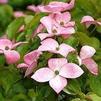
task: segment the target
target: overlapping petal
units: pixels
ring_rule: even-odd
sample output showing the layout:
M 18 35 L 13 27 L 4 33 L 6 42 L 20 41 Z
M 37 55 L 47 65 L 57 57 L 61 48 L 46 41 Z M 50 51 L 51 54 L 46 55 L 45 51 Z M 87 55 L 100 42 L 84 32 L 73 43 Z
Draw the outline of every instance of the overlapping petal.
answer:
M 65 64 L 61 69 L 59 75 L 60 75 L 66 78 L 71 78 L 71 79 L 79 77 L 84 73 L 82 69 L 77 65 L 73 63 L 67 63 L 69 64 Z
M 50 80 L 54 77 L 55 74 L 54 73 L 52 70 L 46 67 L 47 68 L 42 68 L 38 70 L 33 74 L 31 78 L 39 82 L 46 82 Z
M 41 52 L 35 50 L 29 53 L 24 56 L 24 62 L 29 65 L 30 65 L 34 62 L 32 61 L 36 61 L 39 57 L 41 54 Z
M 67 80 L 64 78 L 58 75 L 59 76 L 57 76 L 49 81 L 49 84 L 54 90 L 57 94 L 61 92 L 67 84 Z
M 64 25 L 63 26 L 71 20 L 71 14 L 68 12 L 64 12 L 66 13 L 56 13 L 55 17 L 56 23 L 57 21 L 60 25 Z
M 98 75 L 98 66 L 94 60 L 90 58 L 86 59 L 85 59 L 82 61 L 83 63 L 90 72 L 95 75 Z
M 50 59 L 48 60 L 48 64 L 49 68 L 53 70 L 54 71 L 58 70 L 59 71 L 62 67 L 64 65 L 67 63 L 67 59 L 63 58 L 53 58 L 55 59 Z
M 101 22 L 96 20 L 92 17 L 88 15 L 86 16 L 84 16 L 81 21 L 81 23 L 84 23 L 85 24 L 87 28 L 92 24 L 99 25 L 101 25 Z
M 12 42 L 10 40 L 6 39 L 0 39 L 0 48 L 1 50 L 5 50 L 5 48 L 11 49 L 12 45 Z
M 59 50 L 56 52 L 58 53 L 65 57 L 67 56 L 69 52 L 75 51 L 76 50 L 72 47 L 68 45 L 63 43 L 63 45 L 62 43 L 59 47 Z
M 13 64 L 17 62 L 20 58 L 20 55 L 17 51 L 13 50 L 6 50 L 8 51 L 4 51 L 4 53 L 6 60 L 8 64 Z
M 40 51 L 48 51 L 55 52 L 56 50 L 57 47 L 58 49 L 59 45 L 60 44 L 56 43 L 58 42 L 53 39 L 49 38 L 41 42 L 41 44 L 38 49 Z
M 94 55 L 96 51 L 93 47 L 86 45 L 82 47 L 80 53 L 80 58 L 83 59 L 90 58 Z

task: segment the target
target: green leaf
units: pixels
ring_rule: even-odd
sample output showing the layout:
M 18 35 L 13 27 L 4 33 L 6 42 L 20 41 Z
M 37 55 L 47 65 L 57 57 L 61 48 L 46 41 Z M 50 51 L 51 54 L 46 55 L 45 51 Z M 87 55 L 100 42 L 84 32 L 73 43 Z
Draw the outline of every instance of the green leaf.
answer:
M 40 22 L 40 19 L 44 16 L 46 15 L 43 13 L 38 13 L 40 14 L 36 14 L 30 22 L 26 25 L 25 32 L 27 36 L 27 38 L 30 37 L 33 32 L 38 26 Z
M 91 100 L 92 101 L 101 101 L 101 97 L 97 96 L 96 94 L 92 93 L 93 94 L 88 94 L 88 96 Z
M 98 75 L 100 76 L 97 76 L 89 75 L 89 79 L 88 79 L 90 87 L 93 92 L 99 96 L 101 96 L 101 74 Z
M 4 101 L 4 98 L 1 92 L 0 93 L 0 101 Z
M 74 99 L 70 101 L 86 101 L 88 100 L 77 98 Z
M 20 79 L 20 76 L 17 71 L 18 70 L 12 69 L 11 68 L 13 68 L 9 66 L 8 68 L 6 67 L 5 67 L 1 69 L 0 70 L 0 84 L 5 91 L 6 95 L 11 87 L 12 89 L 13 84 L 18 80 Z M 10 71 L 9 68 L 10 68 L 11 69 Z M 6 73 L 6 77 L 5 75 Z
M 0 36 L 4 34 L 6 33 L 4 33 L 6 28 L 8 25 L 12 20 L 13 14 L 13 10 L 11 6 L 7 5 L 0 5 Z
M 30 23 L 32 20 L 34 16 L 30 15 L 27 15 L 24 20 L 26 25 Z
M 81 88 L 78 81 L 75 79 L 74 80 L 70 80 L 68 83 L 68 84 L 64 89 L 63 91 L 68 94 L 72 94 L 75 95 L 81 93 Z
M 79 62 L 77 58 L 77 54 L 74 52 L 72 52 L 68 54 L 67 58 L 68 62 L 73 63 L 79 64 Z
M 97 38 L 93 37 L 91 39 L 86 33 L 80 32 L 78 32 L 75 34 L 78 39 L 80 44 L 83 45 L 88 45 L 94 47 L 96 49 L 100 48 L 100 42 Z
M 25 95 L 20 93 L 20 94 L 15 95 L 12 99 L 12 101 L 30 101 L 30 99 Z
M 12 22 L 10 24 L 7 29 L 7 34 L 8 38 L 13 39 L 17 39 L 15 38 L 19 35 L 17 33 L 19 29 L 24 23 L 24 18 L 22 17 L 20 17 L 16 19 Z
M 79 42 L 78 41 L 76 37 L 73 36 L 69 37 L 69 38 L 64 40 L 63 42 L 67 44 L 71 45 L 71 46 L 76 48 L 77 47 Z

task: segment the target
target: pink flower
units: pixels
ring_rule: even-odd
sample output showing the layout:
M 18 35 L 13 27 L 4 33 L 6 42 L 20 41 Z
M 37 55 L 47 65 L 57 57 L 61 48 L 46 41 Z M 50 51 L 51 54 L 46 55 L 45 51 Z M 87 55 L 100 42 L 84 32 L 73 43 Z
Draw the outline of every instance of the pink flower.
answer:
M 73 79 L 78 77 L 82 75 L 83 74 L 83 70 L 77 65 L 73 63 L 68 63 L 66 59 L 64 58 L 51 58 L 53 59 L 49 59 L 48 63 L 48 67 L 44 67 L 36 71 L 35 74 L 33 74 L 31 78 L 39 82 L 45 82 L 49 81 L 49 85 L 53 88 L 56 93 L 58 93 L 64 89 L 64 88 L 67 84 L 67 79 L 65 78 L 68 78 Z
M 13 15 L 14 15 L 15 18 L 21 17 L 25 17 L 26 15 L 21 11 L 15 11 Z
M 19 64 L 17 67 L 19 68 L 23 68 L 27 69 L 25 73 L 25 77 L 31 74 L 32 73 L 34 68 L 37 67 L 37 59 L 38 61 L 40 54 L 41 56 L 41 52 L 40 52 L 36 50 L 33 51 L 29 53 L 24 56 L 24 63 Z
M 94 18 L 90 16 L 84 16 L 81 21 L 81 23 L 85 24 L 87 28 L 92 24 L 99 25 L 101 25 L 101 22 L 100 21 L 94 20 Z
M 8 0 L 0 0 L 0 4 L 4 4 L 8 2 Z
M 69 3 L 60 2 L 56 1 L 51 2 L 47 5 L 46 6 L 40 5 L 36 7 L 33 5 L 28 6 L 28 9 L 33 11 L 36 12 L 40 12 L 53 13 L 60 12 L 72 9 L 74 6 L 75 0 L 71 0 L 71 2 Z
M 59 25 L 59 23 L 58 23 L 54 20 L 53 15 L 48 15 L 50 16 L 46 16 L 42 18 L 40 19 L 42 20 L 40 20 L 43 25 L 44 25 L 48 32 L 49 33 L 39 33 L 38 35 L 40 38 L 42 40 L 48 37 L 51 37 L 55 35 L 59 36 L 60 35 L 70 35 L 74 33 L 75 33 L 75 31 L 74 27 L 73 27 L 69 24 L 68 23 L 68 27 L 65 28 L 65 27 Z M 70 25 L 70 26 L 69 27 L 69 25 Z
M 13 50 L 15 48 L 19 45 L 23 43 L 26 43 L 24 42 L 20 42 L 13 44 L 10 40 L 6 39 L 0 39 L 0 54 L 4 53 L 7 63 L 10 64 L 16 63 L 20 58 L 20 55 L 17 51 Z
M 80 56 L 82 64 L 84 64 L 91 73 L 95 75 L 98 75 L 98 66 L 94 60 L 93 61 L 92 57 L 95 53 L 96 51 L 93 47 L 85 45 L 85 46 L 82 47 L 80 52 Z
M 53 53 L 60 54 L 65 57 L 67 56 L 69 52 L 75 51 L 75 49 L 68 45 L 64 43 L 63 43 L 59 45 L 57 41 L 53 39 L 49 38 L 41 42 L 41 44 L 38 49 L 40 51 L 48 51 Z
M 63 13 L 55 13 L 54 16 L 55 21 L 61 26 L 66 27 L 74 27 L 75 26 L 75 22 L 73 21 L 71 21 L 71 14 L 69 12 L 65 12 Z

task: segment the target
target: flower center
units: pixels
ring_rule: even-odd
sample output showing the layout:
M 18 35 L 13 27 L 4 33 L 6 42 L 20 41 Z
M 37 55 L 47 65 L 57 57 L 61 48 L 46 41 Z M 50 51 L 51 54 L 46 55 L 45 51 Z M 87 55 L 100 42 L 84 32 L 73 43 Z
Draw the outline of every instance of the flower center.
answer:
M 57 33 L 57 31 L 58 30 L 54 29 L 53 28 L 52 33 Z
M 56 50 L 59 51 L 59 47 L 56 47 Z
M 9 47 L 7 46 L 6 45 L 5 50 L 9 50 Z
M 64 22 L 59 22 L 61 23 L 59 24 L 63 26 L 64 24 Z
M 59 71 L 57 69 L 55 72 L 55 75 L 59 75 Z

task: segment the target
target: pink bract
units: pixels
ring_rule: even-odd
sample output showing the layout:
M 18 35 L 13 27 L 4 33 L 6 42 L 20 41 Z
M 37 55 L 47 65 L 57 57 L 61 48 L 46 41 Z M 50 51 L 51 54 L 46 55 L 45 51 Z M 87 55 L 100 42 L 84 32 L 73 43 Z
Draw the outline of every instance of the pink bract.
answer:
M 41 52 L 40 52 L 36 50 L 33 51 L 29 53 L 24 56 L 24 63 L 19 64 L 17 67 L 20 68 L 25 68 L 26 69 L 25 76 L 25 77 L 31 74 L 32 73 L 34 68 L 37 67 L 37 59 L 38 61 L 40 54 L 41 56 Z
M 38 35 L 40 38 L 42 40 L 48 37 L 51 37 L 55 35 L 57 36 L 64 35 L 70 35 L 74 33 L 75 33 L 75 31 L 74 27 L 75 23 L 73 22 L 68 22 L 70 19 L 67 13 L 66 12 L 66 17 L 67 15 L 69 19 L 66 19 L 64 17 L 64 19 L 65 20 L 61 22 L 64 23 L 65 21 L 66 20 L 67 21 L 64 25 L 66 26 L 61 26 L 61 23 L 60 25 L 62 18 L 63 20 L 63 18 L 61 17 L 60 21 L 58 17 L 59 17 L 63 14 L 58 14 L 60 15 L 55 14 L 43 17 L 44 18 L 41 18 L 40 22 L 44 25 L 47 30 L 48 33 L 39 33 Z
M 36 7 L 33 5 L 31 5 L 27 7 L 28 9 L 33 11 L 36 12 L 40 12 L 53 13 L 60 12 L 72 9 L 74 7 L 75 1 L 76 0 L 71 0 L 70 3 L 67 3 L 55 1 L 51 2 L 47 5 L 45 6 L 41 5 Z
M 3 54 L 4 53 L 7 63 L 10 64 L 16 63 L 20 58 L 20 54 L 16 51 L 13 49 L 20 45 L 24 43 L 25 42 L 19 42 L 14 44 L 8 39 L 0 39 L 0 53 Z
M 65 57 L 67 57 L 67 56 L 69 52 L 75 51 L 76 50 L 72 47 L 64 43 L 63 43 L 59 45 L 57 41 L 51 38 L 49 38 L 41 42 L 41 44 L 38 49 L 40 51 L 48 51 L 52 53 L 60 54 Z
M 93 61 L 92 57 L 95 53 L 96 51 L 93 47 L 85 45 L 85 46 L 82 47 L 80 52 L 80 56 L 82 63 L 83 64 L 84 64 L 91 73 L 95 75 L 98 75 L 98 66 L 94 60 Z
M 49 59 L 48 63 L 48 67 L 44 67 L 36 71 L 35 74 L 33 74 L 31 78 L 39 82 L 45 82 L 49 81 L 49 85 L 53 88 L 56 93 L 60 93 L 64 88 L 67 84 L 67 79 L 65 78 L 69 78 L 71 79 L 76 78 L 82 75 L 83 74 L 83 70 L 77 65 L 73 63 L 68 63 L 66 59 L 64 58 L 51 58 L 53 59 Z
M 15 18 L 21 17 L 25 17 L 26 15 L 21 11 L 15 11 L 13 15 L 14 15 Z
M 84 16 L 81 21 L 81 23 L 86 24 L 84 25 L 88 28 L 91 24 L 100 25 L 101 27 L 101 22 L 96 20 L 94 20 L 94 18 L 90 16 Z

